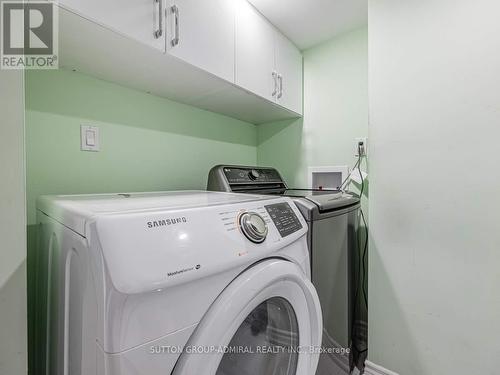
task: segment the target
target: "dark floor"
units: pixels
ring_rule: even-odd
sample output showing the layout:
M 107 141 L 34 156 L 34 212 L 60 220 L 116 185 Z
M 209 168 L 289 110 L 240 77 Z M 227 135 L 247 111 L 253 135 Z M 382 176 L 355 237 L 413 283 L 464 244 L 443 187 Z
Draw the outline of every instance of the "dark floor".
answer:
M 329 355 L 321 355 L 316 373 L 316 375 L 346 375 L 346 372 L 344 370 L 337 366 L 337 364 L 333 361 Z

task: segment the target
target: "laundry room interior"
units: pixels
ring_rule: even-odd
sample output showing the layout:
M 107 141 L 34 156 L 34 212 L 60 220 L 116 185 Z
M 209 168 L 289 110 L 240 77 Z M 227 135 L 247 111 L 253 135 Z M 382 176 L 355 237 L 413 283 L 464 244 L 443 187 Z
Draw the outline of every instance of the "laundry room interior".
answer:
M 420 1 L 360 0 L 218 0 L 208 3 L 195 0 L 60 0 L 50 5 L 57 69 L 1 67 L 0 74 L 0 170 L 2 177 L 0 275 L 0 375 L 193 375 L 347 375 L 446 375 L 497 374 L 496 360 L 500 355 L 500 298 L 499 174 L 496 141 L 500 135 L 500 44 L 499 3 L 489 0 L 430 0 Z M 188 352 L 187 348 L 212 348 L 201 353 Z M 1 0 L 3 15 L 11 2 Z

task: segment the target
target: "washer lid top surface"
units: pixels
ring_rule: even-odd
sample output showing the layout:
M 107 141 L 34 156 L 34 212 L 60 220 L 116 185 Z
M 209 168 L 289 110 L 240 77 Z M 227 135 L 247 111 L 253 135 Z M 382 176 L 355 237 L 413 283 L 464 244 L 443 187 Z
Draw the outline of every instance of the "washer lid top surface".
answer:
M 148 212 L 189 208 L 204 207 L 243 202 L 248 202 L 270 198 L 258 195 L 200 191 L 170 191 L 164 192 L 117 193 L 109 194 L 81 195 L 66 195 L 40 196 L 37 201 L 37 209 L 85 237 L 85 222 L 90 218 L 102 215 L 121 213 Z
M 359 197 L 353 194 L 337 190 L 327 190 L 305 189 L 286 189 L 280 195 L 296 198 L 303 198 L 315 204 L 319 211 L 322 212 L 340 209 L 359 203 L 360 201 Z

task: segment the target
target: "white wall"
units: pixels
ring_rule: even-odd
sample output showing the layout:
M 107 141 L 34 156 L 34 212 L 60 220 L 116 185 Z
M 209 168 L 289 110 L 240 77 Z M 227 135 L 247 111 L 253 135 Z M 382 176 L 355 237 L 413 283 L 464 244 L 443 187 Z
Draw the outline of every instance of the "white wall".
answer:
M 24 125 L 23 76 L 22 71 L 10 71 L 0 70 L 0 375 L 20 375 L 26 373 L 27 349 L 26 337 L 27 333 L 26 310 L 26 241 L 24 163 Z
M 489 375 L 498 374 L 500 351 L 500 184 L 498 144 L 500 133 L 500 2 L 496 0 L 374 0 L 369 2 L 370 120 L 370 218 L 371 236 L 369 266 L 370 306 L 369 359 L 374 362 L 405 375 Z

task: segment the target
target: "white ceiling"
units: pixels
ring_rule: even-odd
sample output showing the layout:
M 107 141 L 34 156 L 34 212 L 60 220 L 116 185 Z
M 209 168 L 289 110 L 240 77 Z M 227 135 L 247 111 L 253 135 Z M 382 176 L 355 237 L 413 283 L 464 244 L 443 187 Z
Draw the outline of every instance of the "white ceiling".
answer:
M 329 39 L 339 34 L 362 26 L 367 24 L 367 0 L 249 0 L 265 17 L 279 29 L 301 49 L 306 49 Z

